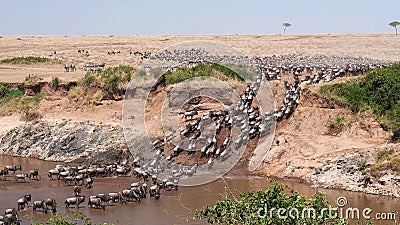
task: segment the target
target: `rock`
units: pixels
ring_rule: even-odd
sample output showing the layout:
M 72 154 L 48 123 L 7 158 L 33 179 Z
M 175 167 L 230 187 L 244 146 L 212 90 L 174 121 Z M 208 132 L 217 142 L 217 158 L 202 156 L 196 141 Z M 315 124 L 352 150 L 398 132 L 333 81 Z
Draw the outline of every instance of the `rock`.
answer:
M 316 169 L 314 173 L 315 174 L 319 174 L 323 171 L 323 167 L 321 166 L 317 168 Z
M 399 186 L 400 186 L 400 176 L 396 176 L 391 179 L 391 180 L 394 185 Z
M 390 175 L 386 175 L 378 179 L 378 183 L 381 185 L 385 185 L 389 184 L 392 178 Z
M 6 154 L 25 157 L 33 157 L 45 160 L 54 161 L 62 161 L 69 162 L 76 161 L 92 163 L 93 162 L 101 163 L 114 162 L 122 160 L 130 155 L 126 145 L 121 126 L 108 124 L 102 125 L 91 122 L 72 121 L 61 120 L 49 122 L 40 121 L 24 124 L 10 131 L 0 138 L 0 154 Z

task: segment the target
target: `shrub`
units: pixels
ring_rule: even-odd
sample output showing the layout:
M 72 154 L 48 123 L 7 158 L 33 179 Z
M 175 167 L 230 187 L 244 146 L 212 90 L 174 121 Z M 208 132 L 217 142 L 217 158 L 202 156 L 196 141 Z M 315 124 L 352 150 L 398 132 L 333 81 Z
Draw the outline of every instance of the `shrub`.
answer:
M 40 93 L 34 96 L 24 97 L 25 91 L 22 86 L 18 89 L 6 89 L 4 96 L 0 100 L 0 115 L 8 114 L 14 112 L 21 112 L 23 118 L 31 118 L 36 117 L 34 111 L 38 106 L 40 102 L 44 99 L 45 95 L 44 93 Z
M 72 218 L 68 217 L 64 217 L 59 213 L 58 213 L 51 215 L 47 222 L 45 224 L 47 225 L 75 225 L 79 224 L 86 225 L 96 225 L 96 224 L 91 221 L 91 219 L 84 215 L 80 213 L 76 212 L 74 212 Z M 31 219 L 31 224 L 34 225 L 45 225 L 41 223 L 36 222 L 34 218 Z M 98 225 L 107 225 L 107 223 L 99 223 Z
M 8 87 L 5 85 L 1 83 L 0 84 L 0 99 L 2 98 L 10 91 Z
M 367 167 L 367 165 L 366 160 L 361 160 L 363 161 L 359 162 L 359 167 L 361 171 L 365 170 Z
M 320 192 L 315 194 L 309 199 L 305 196 L 298 193 L 289 187 L 284 188 L 282 184 L 276 184 L 263 191 L 255 191 L 246 193 L 242 193 L 238 199 L 226 199 L 218 201 L 213 206 L 208 206 L 196 211 L 195 219 L 207 219 L 208 223 L 215 224 L 283 224 L 347 224 L 347 219 L 330 216 L 328 210 L 323 211 L 329 207 L 325 194 Z M 300 213 L 309 208 L 313 208 L 316 213 L 316 218 L 306 216 L 304 217 L 289 216 L 290 209 L 297 209 Z M 278 208 L 286 209 L 286 211 L 278 214 Z M 267 212 L 264 211 L 267 207 Z
M 97 71 L 94 73 L 89 72 L 85 74 L 85 76 L 78 81 L 78 86 L 71 89 L 69 93 L 70 98 L 74 100 L 78 105 L 91 105 L 98 104 L 103 98 L 110 99 L 114 99 L 114 95 L 119 94 L 126 88 L 126 86 L 132 77 L 135 70 L 134 68 L 130 66 L 121 65 L 117 67 L 111 67 L 104 70 Z
M 43 63 L 52 61 L 54 61 L 48 58 L 42 57 L 38 57 L 30 56 L 28 57 L 16 57 L 8 59 L 4 59 L 0 61 L 2 63 L 20 64 L 28 64 Z
M 51 86 L 53 89 L 54 90 L 58 90 L 59 86 L 59 85 L 61 81 L 58 77 L 53 77 L 51 81 Z
M 169 71 L 164 74 L 166 80 L 166 84 L 169 85 L 182 82 L 189 79 L 196 77 L 212 77 L 217 78 L 221 80 L 243 80 L 239 74 L 228 68 L 224 66 L 214 63 L 209 64 L 205 63 L 200 63 L 192 68 L 182 67 L 177 68 L 175 71 Z
M 400 118 L 400 64 L 395 64 L 383 69 L 376 69 L 369 72 L 364 76 L 357 80 L 351 81 L 350 82 L 321 86 L 320 92 L 324 95 L 330 96 L 347 103 L 355 114 L 362 108 L 371 109 L 376 116 L 383 121 L 388 121 L 391 125 L 393 133 L 392 140 L 399 140 Z
M 36 75 L 32 74 L 28 74 L 28 76 L 26 76 L 24 82 L 27 83 L 35 83 L 42 80 L 44 79 Z

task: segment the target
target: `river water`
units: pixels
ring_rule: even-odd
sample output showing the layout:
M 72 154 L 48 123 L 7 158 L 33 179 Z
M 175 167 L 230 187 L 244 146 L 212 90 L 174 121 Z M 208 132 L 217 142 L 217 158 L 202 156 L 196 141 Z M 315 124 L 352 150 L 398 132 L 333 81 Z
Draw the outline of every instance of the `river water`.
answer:
M 228 193 L 237 196 L 239 192 L 264 189 L 271 184 L 268 178 L 235 176 L 229 176 L 207 184 L 195 187 L 182 187 L 177 191 L 163 191 L 160 200 L 147 198 L 138 203 L 129 203 L 125 205 L 116 204 L 108 207 L 105 211 L 87 207 L 86 203 L 81 205 L 78 211 L 88 216 L 95 222 L 108 222 L 116 224 L 143 224 L 150 225 L 155 224 L 159 225 L 164 224 L 207 224 L 206 221 L 192 221 L 193 210 L 215 202 L 223 197 Z M 25 173 L 35 168 L 39 168 L 42 176 L 40 181 L 29 180 L 25 182 L 16 182 L 11 176 L 5 181 L 0 180 L 0 213 L 7 208 L 17 207 L 17 199 L 27 193 L 32 194 L 32 201 L 55 197 L 58 205 L 58 211 L 65 215 L 72 216 L 76 209 L 65 209 L 63 202 L 68 197 L 73 197 L 73 187 L 67 186 L 61 181 L 50 181 L 45 174 L 58 163 L 41 161 L 36 159 L 5 156 L 0 156 L 0 169 L 7 165 L 21 165 Z M 375 217 L 379 212 L 382 217 L 386 212 L 399 211 L 400 207 L 399 199 L 340 190 L 322 189 L 315 189 L 306 184 L 291 180 L 280 180 L 302 194 L 310 196 L 319 191 L 325 192 L 331 205 L 336 206 L 336 199 L 341 196 L 345 197 L 348 202 L 347 207 L 358 207 L 360 211 L 367 207 L 372 209 L 371 217 Z M 119 191 L 129 187 L 134 180 L 131 176 L 121 178 L 101 178 L 95 180 L 93 189 L 82 189 L 82 195 L 88 196 L 103 193 Z M 49 216 L 40 212 L 32 213 L 32 207 L 28 207 L 28 209 L 20 212 L 23 220 L 22 224 L 30 224 L 30 218 L 34 216 L 39 221 L 45 221 Z M 379 224 L 395 224 L 389 220 L 373 221 Z

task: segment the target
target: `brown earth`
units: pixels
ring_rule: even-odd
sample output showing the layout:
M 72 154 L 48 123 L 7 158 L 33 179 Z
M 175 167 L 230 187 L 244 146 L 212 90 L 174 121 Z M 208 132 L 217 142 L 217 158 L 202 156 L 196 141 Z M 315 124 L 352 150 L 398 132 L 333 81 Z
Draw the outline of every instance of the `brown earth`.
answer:
M 400 59 L 400 38 L 387 34 L 353 34 L 349 35 L 237 35 L 215 36 L 117 36 L 37 37 L 17 37 L 13 36 L 0 38 L 0 60 L 20 56 L 39 56 L 46 57 L 56 50 L 61 64 L 48 63 L 33 65 L 17 65 L 0 63 L 0 82 L 22 82 L 28 74 L 38 75 L 48 82 L 52 77 L 59 77 L 63 82 L 75 81 L 86 73 L 80 70 L 85 63 L 104 63 L 108 66 L 124 64 L 136 65 L 140 64 L 140 56 L 129 56 L 129 51 L 142 51 L 155 52 L 171 45 L 190 40 L 208 40 L 220 42 L 237 48 L 250 56 L 261 56 L 289 54 L 318 55 L 316 54 L 358 56 L 397 61 Z M 322 165 L 336 160 L 345 153 L 358 151 L 369 147 L 387 143 L 390 132 L 383 130 L 380 125 L 369 112 L 364 112 L 358 115 L 353 115 L 349 109 L 340 103 L 327 99 L 318 95 L 318 85 L 304 87 L 300 105 L 289 119 L 279 123 L 277 127 L 275 141 L 268 156 L 259 170 L 269 175 L 301 178 Z M 103 101 L 101 105 L 93 107 L 73 107 L 65 92 L 54 92 L 48 91 L 38 110 L 41 114 L 44 120 L 62 119 L 83 120 L 90 120 L 107 123 L 121 123 L 123 101 Z M 0 117 L 0 134 L 23 123 L 18 112 L 11 115 Z M 283 82 L 274 81 L 269 83 L 273 91 L 277 106 L 282 101 L 284 92 Z M 337 130 L 332 130 L 329 125 L 338 115 L 345 118 L 345 126 Z M 77 72 L 64 73 L 62 63 L 77 63 Z M 88 50 L 90 54 L 88 57 L 77 54 L 79 49 Z M 109 56 L 107 52 L 115 50 L 122 53 Z

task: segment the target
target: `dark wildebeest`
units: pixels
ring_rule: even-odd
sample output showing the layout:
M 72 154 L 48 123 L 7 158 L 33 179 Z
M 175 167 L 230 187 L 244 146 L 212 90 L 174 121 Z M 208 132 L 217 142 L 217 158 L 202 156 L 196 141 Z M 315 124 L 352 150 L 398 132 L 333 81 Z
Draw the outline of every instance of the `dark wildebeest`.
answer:
M 66 208 L 69 208 L 71 204 L 72 205 L 75 205 L 76 209 L 77 207 L 78 209 L 80 204 L 85 202 L 85 196 L 77 196 L 79 197 L 74 197 L 68 198 L 66 199 L 65 204 Z
M 64 64 L 64 70 L 65 72 L 76 71 L 76 67 L 75 64 Z
M 123 197 L 121 192 L 114 192 L 107 194 L 110 196 L 112 203 L 117 203 L 115 202 L 122 203 L 126 203 L 126 201 L 124 201 Z
M 58 177 L 60 172 L 56 169 L 52 169 L 48 171 L 48 175 L 49 179 L 53 180 L 53 176 L 54 176 Z
M 27 179 L 29 175 L 27 174 L 17 174 L 16 173 L 15 178 L 16 181 L 23 180 L 21 181 L 26 181 L 26 179 Z
M 19 225 L 20 223 L 19 216 L 17 210 L 14 208 L 10 209 L 6 209 L 5 212 L 4 216 L 0 216 L 0 225 L 2 221 L 3 223 L 4 224 L 17 224 Z
M 151 186 L 149 190 L 150 198 L 153 197 L 156 199 L 159 199 L 160 197 L 160 189 L 158 185 L 155 185 Z
M 101 199 L 96 196 L 90 196 L 89 200 L 88 205 L 89 206 L 93 208 L 100 208 L 104 210 L 105 210 L 106 206 L 107 206 L 106 202 L 102 201 Z
M 128 189 L 127 190 L 123 190 L 122 193 L 122 195 L 125 199 L 130 200 L 134 200 L 138 202 L 140 202 L 140 198 L 135 192 L 135 191 Z
M 39 180 L 38 181 L 41 179 L 39 172 L 39 170 L 37 169 L 33 169 L 35 170 L 31 170 L 29 174 L 29 179 Z
M 17 200 L 18 210 L 18 211 L 20 210 L 24 210 L 26 205 L 28 205 L 28 202 L 32 201 L 31 200 L 31 196 L 32 198 L 31 194 L 27 194 Z
M 193 117 L 193 116 L 198 115 L 198 112 L 195 110 L 192 111 L 190 111 L 183 113 L 183 114 L 182 118 L 187 119 L 189 116 L 191 120 Z
M 57 206 L 56 202 L 54 198 L 48 198 L 50 199 L 46 199 L 45 202 L 47 206 L 47 207 L 51 208 L 51 210 L 54 214 L 56 211 L 56 206 Z
M 42 201 L 37 201 L 33 202 L 33 212 L 36 212 L 37 209 L 42 209 L 45 214 L 47 214 L 48 210 L 48 208 L 46 204 L 45 200 L 40 200 Z
M 86 180 L 85 187 L 89 189 L 93 187 L 94 178 L 93 180 L 93 178 L 89 176 Z
M 0 171 L 0 176 L 2 176 L 5 181 L 6 179 L 7 174 L 8 176 L 8 169 L 6 168 L 1 170 Z
M 80 196 L 81 192 L 81 187 L 77 186 L 74 186 L 73 192 L 74 191 L 76 197 Z
M 22 171 L 22 169 L 21 165 L 15 166 L 17 165 L 12 165 L 14 166 L 5 166 L 5 170 L 6 168 L 8 171 L 12 171 L 15 175 L 15 173 L 17 170 Z

